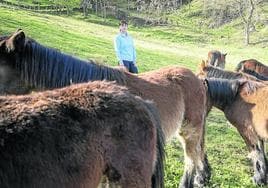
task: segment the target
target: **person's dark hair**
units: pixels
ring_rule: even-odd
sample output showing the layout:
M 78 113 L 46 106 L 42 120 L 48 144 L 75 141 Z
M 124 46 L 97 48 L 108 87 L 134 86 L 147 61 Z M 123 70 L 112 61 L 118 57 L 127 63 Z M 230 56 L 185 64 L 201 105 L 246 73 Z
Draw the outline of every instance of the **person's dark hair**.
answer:
M 119 22 L 119 26 L 124 25 L 128 25 L 127 21 L 126 20 L 122 20 Z

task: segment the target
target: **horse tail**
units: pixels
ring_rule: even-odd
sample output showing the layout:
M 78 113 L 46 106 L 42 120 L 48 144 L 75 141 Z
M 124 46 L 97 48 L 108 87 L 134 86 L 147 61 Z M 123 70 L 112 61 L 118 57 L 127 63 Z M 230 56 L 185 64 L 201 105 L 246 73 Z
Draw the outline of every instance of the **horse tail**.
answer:
M 243 68 L 243 66 L 246 61 L 247 60 L 242 60 L 244 61 L 239 62 L 235 69 L 236 72 L 238 72 L 242 70 Z
M 165 146 L 164 136 L 163 132 L 160 126 L 157 126 L 157 160 L 155 166 L 154 173 L 152 177 L 152 188 L 164 188 L 164 165 L 165 155 L 164 144 Z
M 164 176 L 165 156 L 165 149 L 164 151 L 165 143 L 165 138 L 161 125 L 160 121 L 160 117 L 158 111 L 155 106 L 152 102 L 147 102 L 145 103 L 147 108 L 151 114 L 151 116 L 154 121 L 156 126 L 157 135 L 157 147 L 156 145 L 157 152 L 156 161 L 154 167 L 154 172 L 151 179 L 152 184 L 152 188 L 164 188 Z

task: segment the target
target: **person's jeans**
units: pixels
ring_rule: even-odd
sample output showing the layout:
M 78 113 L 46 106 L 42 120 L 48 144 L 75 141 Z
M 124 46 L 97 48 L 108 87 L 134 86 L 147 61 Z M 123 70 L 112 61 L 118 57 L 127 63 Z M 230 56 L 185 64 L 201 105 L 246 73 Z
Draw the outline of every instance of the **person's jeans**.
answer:
M 138 71 L 137 66 L 132 62 L 134 61 L 129 61 L 123 60 L 124 65 L 128 70 L 128 71 L 132 73 L 136 73 L 137 75 Z

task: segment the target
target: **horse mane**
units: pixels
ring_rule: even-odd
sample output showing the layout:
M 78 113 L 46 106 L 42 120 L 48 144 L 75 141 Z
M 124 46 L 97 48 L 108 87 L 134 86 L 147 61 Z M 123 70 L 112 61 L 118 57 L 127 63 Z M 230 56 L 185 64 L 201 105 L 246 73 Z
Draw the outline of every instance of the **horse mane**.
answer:
M 268 79 L 268 77 L 260 74 L 253 70 L 249 69 L 248 69 L 244 67 L 243 72 L 244 73 L 251 75 L 255 77 L 260 80 L 267 81 Z
M 73 83 L 78 83 L 97 80 L 104 80 L 115 81 L 123 85 L 125 84 L 125 75 L 123 71 L 109 67 L 104 65 L 98 64 L 91 60 L 87 62 L 74 57 L 63 53 L 58 50 L 52 48 L 46 47 L 42 45 L 30 38 L 26 38 L 24 50 L 21 53 L 19 59 L 18 57 L 16 63 L 16 67 L 20 72 L 23 79 L 32 86 L 40 88 L 56 88 L 65 86 L 69 85 Z
M 238 64 L 235 69 L 236 72 L 238 72 L 244 69 L 244 67 L 245 69 L 244 64 L 249 61 L 250 63 L 251 61 L 254 62 L 255 66 L 255 68 L 258 67 L 266 66 L 257 60 L 255 59 L 246 59 L 248 60 L 243 60 L 240 62 Z
M 250 95 L 256 92 L 259 88 L 263 88 L 263 87 L 267 86 L 267 85 L 261 82 L 258 82 L 249 80 L 247 81 L 243 84 L 242 85 L 241 90 L 240 88 L 240 93 L 243 95 Z
M 240 88 L 241 82 L 238 80 L 233 80 L 214 78 L 206 78 L 205 81 L 210 99 L 215 106 L 216 106 L 223 110 L 223 109 L 234 101 L 239 91 L 239 86 Z
M 206 66 L 204 70 L 206 73 L 207 71 L 207 77 L 212 78 L 212 77 L 226 79 L 238 79 L 243 78 L 243 77 L 242 73 L 237 73 L 229 71 L 223 70 L 219 68 L 212 66 Z

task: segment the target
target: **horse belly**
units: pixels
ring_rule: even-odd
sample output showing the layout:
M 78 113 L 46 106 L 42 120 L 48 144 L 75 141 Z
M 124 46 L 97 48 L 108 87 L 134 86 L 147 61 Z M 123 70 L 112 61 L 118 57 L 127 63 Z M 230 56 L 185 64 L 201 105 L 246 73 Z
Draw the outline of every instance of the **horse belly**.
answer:
M 179 93 L 175 96 L 167 96 L 167 99 L 174 99 L 175 97 L 175 100 L 172 100 L 166 101 L 166 103 L 160 106 L 158 106 L 160 114 L 163 131 L 167 140 L 169 140 L 179 135 L 178 132 L 183 123 L 185 112 L 185 105 L 182 93 Z

